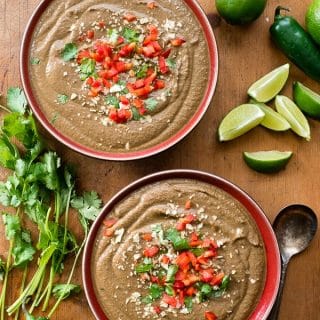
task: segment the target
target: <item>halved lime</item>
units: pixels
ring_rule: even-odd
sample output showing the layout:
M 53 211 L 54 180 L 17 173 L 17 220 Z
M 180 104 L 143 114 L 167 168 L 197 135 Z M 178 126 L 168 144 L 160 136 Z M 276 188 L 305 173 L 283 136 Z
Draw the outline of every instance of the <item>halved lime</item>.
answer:
M 275 69 L 258 80 L 253 84 L 251 86 L 248 90 L 248 95 L 254 99 L 259 102 L 266 102 L 272 99 L 281 91 L 285 84 L 288 78 L 290 65 L 286 64 Z
M 220 125 L 218 131 L 219 141 L 226 141 L 231 140 L 240 136 L 244 134 L 253 128 L 260 124 L 265 115 L 263 111 L 257 106 L 253 104 L 244 104 L 237 107 L 232 110 L 225 116 Z
M 270 107 L 263 103 L 261 103 L 257 102 L 252 99 L 251 98 L 250 103 L 255 104 L 262 109 L 262 110 L 265 114 L 265 116 L 261 122 L 260 125 L 261 125 L 271 130 L 276 131 L 285 131 L 290 129 L 291 127 L 287 120 L 280 114 Z
M 310 127 L 308 121 L 304 115 L 294 102 L 290 99 L 288 97 L 279 95 L 277 96 L 275 101 L 276 109 L 280 114 L 284 116 L 291 126 L 291 129 L 298 135 L 304 138 L 309 141 L 311 139 L 310 132 Z
M 293 96 L 294 100 L 300 109 L 306 114 L 312 117 L 316 118 L 320 118 L 320 95 L 303 85 L 302 83 L 298 82 L 294 82 L 293 87 Z
M 266 173 L 270 173 L 279 171 L 284 168 L 292 156 L 293 153 L 290 151 L 277 151 L 274 150 L 270 151 L 246 152 L 242 154 L 247 165 L 254 170 L 260 172 Z

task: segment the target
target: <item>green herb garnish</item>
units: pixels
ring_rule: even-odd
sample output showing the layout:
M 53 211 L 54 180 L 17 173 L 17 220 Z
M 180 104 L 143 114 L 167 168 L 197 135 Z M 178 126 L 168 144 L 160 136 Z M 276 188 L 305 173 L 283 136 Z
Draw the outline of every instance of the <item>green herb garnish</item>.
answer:
M 96 64 L 95 60 L 88 58 L 86 58 L 81 61 L 80 70 L 80 76 L 81 80 L 84 80 L 88 78 L 88 77 L 93 75 L 95 71 L 95 68 Z
M 69 61 L 75 58 L 78 52 L 78 50 L 77 46 L 73 43 L 69 43 L 65 45 L 63 50 L 61 54 L 62 59 L 65 61 Z
M 105 99 L 105 101 L 107 105 L 111 105 L 115 107 L 115 108 L 119 108 L 119 99 L 116 97 L 112 95 L 107 95 Z
M 22 89 L 15 87 L 13 88 L 9 88 L 7 94 L 7 106 L 12 112 L 25 113 L 27 105 L 27 101 L 24 93 Z
M 57 98 L 57 102 L 60 104 L 65 104 L 69 101 L 69 97 L 67 95 L 63 94 L 58 94 Z
M 53 294 L 57 299 L 60 298 L 63 300 L 69 297 L 70 295 L 79 293 L 81 291 L 81 287 L 79 285 L 69 284 L 55 284 L 52 291 Z
M 131 29 L 132 28 L 125 27 L 122 34 L 126 41 L 131 43 L 132 42 L 138 42 L 139 40 L 140 33 L 135 30 Z
M 35 57 L 32 57 L 30 60 L 31 65 L 39 65 L 40 63 L 40 59 Z
M 168 269 L 166 279 L 166 283 L 173 283 L 175 279 L 175 276 L 178 271 L 179 267 L 176 265 L 170 265 Z
M 166 63 L 170 69 L 175 69 L 176 67 L 176 63 L 175 59 L 171 58 L 167 58 L 169 59 L 166 59 Z
M 147 72 L 149 68 L 150 67 L 146 64 L 142 64 L 141 66 L 135 68 L 135 75 L 138 79 L 143 78 L 145 78 L 147 74 Z
M 156 108 L 158 104 L 158 101 L 156 99 L 152 98 L 149 98 L 144 101 L 145 102 L 145 106 L 148 111 L 153 112 Z
M 140 264 L 135 267 L 135 271 L 138 273 L 145 273 L 151 271 L 153 268 L 153 264 Z
M 175 229 L 171 228 L 172 229 L 168 229 L 165 235 L 166 239 L 170 240 L 173 244 L 175 250 L 180 251 L 185 250 L 190 248 L 190 246 L 187 239 L 182 238 L 179 232 Z

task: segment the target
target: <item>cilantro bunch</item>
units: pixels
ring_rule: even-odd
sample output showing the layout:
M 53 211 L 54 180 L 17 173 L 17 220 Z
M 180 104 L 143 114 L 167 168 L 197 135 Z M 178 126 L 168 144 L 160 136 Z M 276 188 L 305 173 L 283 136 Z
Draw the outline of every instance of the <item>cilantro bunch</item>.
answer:
M 7 98 L 7 107 L 0 107 L 9 113 L 4 116 L 0 130 L 0 165 L 11 172 L 6 181 L 0 183 L 0 202 L 3 206 L 13 208 L 15 213 L 2 213 L 6 237 L 9 242 L 9 250 L 6 262 L 0 260 L 0 278 L 3 282 L 0 298 L 0 320 L 4 320 L 6 312 L 18 319 L 20 307 L 24 308 L 26 319 L 36 319 L 32 314 L 33 310 L 42 303 L 42 311 L 47 311 L 51 296 L 57 299 L 49 313 L 47 319 L 52 316 L 61 301 L 80 290 L 79 286 L 71 283 L 76 265 L 86 241 L 91 221 L 95 219 L 99 212 L 102 203 L 98 196 L 95 192 L 87 192 L 82 196 L 78 196 L 75 189 L 75 176 L 71 167 L 63 164 L 59 156 L 54 152 L 47 149 L 38 131 L 33 117 L 27 106 L 26 99 L 22 90 L 18 88 L 9 88 Z M 24 274 L 19 297 L 5 311 L 8 276 L 16 268 L 24 269 Z M 78 218 L 84 232 L 84 238 L 80 245 L 69 227 L 70 207 L 76 208 L 78 214 Z M 64 263 L 66 259 L 73 257 L 73 264 L 66 283 L 56 283 L 56 276 L 64 273 Z M 31 220 L 36 226 L 38 231 L 36 244 L 31 242 L 30 232 L 23 227 L 25 219 Z M 38 257 L 37 269 L 27 284 L 28 266 L 37 252 Z M 26 303 L 31 307 L 26 311 Z

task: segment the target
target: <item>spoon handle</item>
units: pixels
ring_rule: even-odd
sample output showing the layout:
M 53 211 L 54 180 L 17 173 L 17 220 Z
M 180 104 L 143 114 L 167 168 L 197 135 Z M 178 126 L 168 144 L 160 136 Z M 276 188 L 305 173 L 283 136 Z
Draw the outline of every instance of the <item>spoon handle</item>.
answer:
M 285 281 L 288 262 L 282 262 L 281 270 L 281 274 L 279 288 L 275 302 L 268 318 L 268 320 L 277 320 L 280 308 L 282 295 Z

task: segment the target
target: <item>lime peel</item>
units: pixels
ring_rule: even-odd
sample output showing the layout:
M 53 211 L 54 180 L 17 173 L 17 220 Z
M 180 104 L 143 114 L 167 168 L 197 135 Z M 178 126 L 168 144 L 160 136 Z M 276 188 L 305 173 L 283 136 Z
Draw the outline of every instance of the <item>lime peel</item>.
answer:
M 270 151 L 246 152 L 243 153 L 244 160 L 249 167 L 256 171 L 264 173 L 270 173 L 277 172 L 284 168 L 287 164 L 291 158 L 293 154 L 291 151 L 280 151 L 272 150 Z
M 231 110 L 224 118 L 221 122 L 218 131 L 219 141 L 228 141 L 238 137 L 244 134 L 255 127 L 259 125 L 263 119 L 265 115 L 263 111 L 257 106 L 253 104 L 243 104 Z
M 286 83 L 289 75 L 290 64 L 285 64 L 273 70 L 252 84 L 248 90 L 248 95 L 254 99 L 259 102 L 267 102 L 273 99 L 282 89 Z
M 280 114 L 284 116 L 291 126 L 291 129 L 298 135 L 304 138 L 308 141 L 311 139 L 310 132 L 310 127 L 308 121 L 302 112 L 292 100 L 285 96 L 278 95 L 275 101 L 276 109 Z

